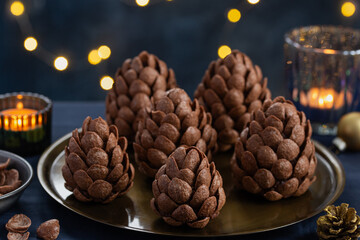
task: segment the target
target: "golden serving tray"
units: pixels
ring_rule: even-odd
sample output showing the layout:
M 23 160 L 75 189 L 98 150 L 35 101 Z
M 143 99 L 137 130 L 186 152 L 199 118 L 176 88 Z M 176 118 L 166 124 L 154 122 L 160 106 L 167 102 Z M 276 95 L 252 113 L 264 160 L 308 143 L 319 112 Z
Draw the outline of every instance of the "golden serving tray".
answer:
M 37 170 L 39 180 L 42 186 L 49 195 L 65 207 L 81 215 L 96 221 L 116 227 L 132 230 L 157 234 L 180 236 L 221 236 L 246 234 L 267 231 L 291 225 L 311 217 L 319 213 L 328 205 L 334 202 L 342 193 L 345 183 L 345 175 L 343 167 L 334 154 L 319 143 L 315 142 L 318 164 L 316 172 L 317 180 L 303 196 L 281 200 L 276 202 L 269 202 L 257 196 L 253 196 L 244 192 L 240 192 L 233 188 L 229 165 L 231 153 L 222 153 L 214 156 L 214 161 L 224 180 L 224 188 L 227 196 L 226 203 L 217 218 L 213 220 L 203 229 L 191 229 L 185 226 L 179 228 L 169 226 L 153 212 L 149 205 L 152 197 L 151 184 L 152 180 L 137 171 L 135 176 L 133 188 L 125 195 L 106 205 L 98 203 L 83 203 L 76 200 L 70 191 L 65 189 L 61 169 L 65 161 L 64 148 L 70 138 L 71 132 L 55 142 L 44 152 L 39 161 Z M 133 163 L 133 155 L 129 154 Z

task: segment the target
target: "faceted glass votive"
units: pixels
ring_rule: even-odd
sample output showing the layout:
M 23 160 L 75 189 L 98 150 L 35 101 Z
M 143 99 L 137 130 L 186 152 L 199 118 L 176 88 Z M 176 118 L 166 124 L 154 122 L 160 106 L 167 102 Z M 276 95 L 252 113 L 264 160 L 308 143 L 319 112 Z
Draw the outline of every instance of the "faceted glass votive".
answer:
M 12 93 L 0 95 L 0 149 L 2 149 L 25 156 L 40 154 L 46 147 L 50 145 L 51 140 L 52 102 L 46 97 L 38 94 L 30 93 L 24 93 Z
M 308 118 L 311 120 L 314 132 L 320 135 L 335 135 L 337 131 L 337 124 L 342 115 L 348 112 L 359 110 L 360 90 L 359 80 L 360 76 L 360 31 L 348 28 L 333 26 L 309 26 L 294 29 L 285 34 L 284 55 L 285 53 L 285 76 L 290 89 L 289 96 L 300 111 L 304 111 Z

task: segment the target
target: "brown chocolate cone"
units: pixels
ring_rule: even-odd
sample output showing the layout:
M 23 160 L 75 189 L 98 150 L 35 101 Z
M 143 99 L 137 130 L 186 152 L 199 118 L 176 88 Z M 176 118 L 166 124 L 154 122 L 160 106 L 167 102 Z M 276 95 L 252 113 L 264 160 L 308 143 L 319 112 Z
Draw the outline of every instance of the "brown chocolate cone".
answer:
M 216 169 L 214 162 L 210 164 L 205 154 L 196 147 L 189 147 L 183 146 L 177 148 L 169 157 L 166 161 L 166 164 L 161 167 L 157 173 L 153 182 L 152 187 L 154 197 L 151 201 L 151 206 L 156 213 L 163 218 L 165 222 L 173 226 L 179 226 L 185 224 L 193 228 L 203 228 L 208 224 L 210 220 L 218 216 L 226 201 L 226 196 L 223 187 L 223 183 L 221 175 Z
M 242 189 L 254 194 L 258 194 L 264 196 L 267 200 L 274 201 L 293 196 L 299 196 L 305 193 L 310 186 L 316 179 L 314 175 L 317 163 L 314 145 L 311 140 L 312 130 L 310 122 L 306 117 L 304 113 L 297 111 L 295 107 L 291 101 L 287 101 L 282 97 L 278 97 L 273 100 L 266 100 L 263 105 L 263 109 L 253 112 L 245 128 L 241 133 L 238 141 L 235 146 L 235 151 L 231 161 L 231 167 L 234 178 L 235 184 Z
M 232 53 L 223 59 L 219 59 L 211 62 L 203 77 L 202 81 L 195 92 L 194 96 L 198 99 L 200 104 L 205 106 L 206 110 L 212 114 L 213 118 L 213 125 L 218 133 L 218 142 L 220 151 L 226 151 L 232 148 L 236 142 L 240 132 L 243 130 L 246 120 L 250 118 L 250 113 L 255 110 L 260 109 L 264 100 L 272 98 L 270 91 L 267 87 L 267 78 L 263 78 L 261 70 L 259 66 L 253 64 L 249 57 L 237 50 L 233 50 Z
M 167 90 L 176 87 L 176 81 L 174 71 L 168 68 L 165 62 L 164 62 L 154 55 L 144 51 L 132 59 L 126 59 L 121 67 L 117 70 L 113 87 L 108 93 L 106 99 L 106 119 L 109 125 L 114 124 L 118 127 L 119 135 L 127 137 L 128 141 L 133 141 L 138 126 L 138 122 L 143 119 L 146 113 L 146 108 L 150 108 L 150 99 L 153 95 L 155 97 Z
M 217 150 L 217 133 L 211 126 L 212 117 L 210 113 L 206 113 L 203 107 L 201 107 L 196 99 L 192 102 L 186 92 L 179 88 L 174 88 L 165 93 L 164 96 L 158 99 L 152 99 L 152 108 L 150 112 L 143 121 L 139 123 L 139 128 L 135 140 L 133 144 L 135 153 L 135 159 L 138 165 L 140 171 L 150 177 L 154 177 L 158 169 L 163 165 L 170 154 L 180 145 L 195 146 L 207 154 L 207 158 L 211 159 L 212 154 Z
M 107 123 L 100 117 L 96 119 L 92 120 L 90 116 L 84 120 L 81 132 L 74 130 L 69 142 L 68 146 L 65 147 L 66 162 L 62 169 L 62 173 L 65 180 L 65 187 L 74 193 L 74 195 L 79 201 L 88 202 L 92 201 L 106 203 L 113 201 L 115 198 L 124 194 L 132 187 L 135 173 L 133 165 L 129 162 L 129 158 L 126 151 L 128 143 L 125 137 L 119 137 L 117 127 L 113 125 L 109 127 Z

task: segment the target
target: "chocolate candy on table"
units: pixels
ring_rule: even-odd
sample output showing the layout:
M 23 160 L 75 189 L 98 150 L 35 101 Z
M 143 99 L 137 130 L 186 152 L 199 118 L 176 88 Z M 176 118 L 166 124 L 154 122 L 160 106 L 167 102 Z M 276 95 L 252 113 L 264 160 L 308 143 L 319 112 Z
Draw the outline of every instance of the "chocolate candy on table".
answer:
M 216 169 L 214 162 L 210 164 L 205 154 L 196 147 L 181 146 L 176 149 L 169 157 L 164 165 L 158 171 L 152 184 L 152 189 L 154 197 L 151 201 L 151 207 L 165 222 L 173 226 L 180 226 L 185 224 L 193 228 L 203 228 L 208 224 L 210 220 L 218 216 L 226 201 L 226 196 L 223 187 L 223 183 L 221 175 Z
M 30 233 L 28 232 L 22 233 L 8 232 L 7 237 L 8 240 L 27 240 L 29 237 Z
M 263 110 L 260 109 L 252 113 L 245 129 L 241 132 L 240 137 L 235 146 L 235 151 L 230 163 L 235 183 L 238 187 L 251 193 L 261 195 L 270 201 L 274 201 L 293 196 L 299 196 L 305 193 L 310 186 L 316 179 L 314 175 L 317 163 L 314 145 L 311 140 L 312 130 L 310 122 L 306 117 L 304 113 L 297 110 L 291 101 L 287 101 L 282 97 L 278 97 L 273 100 L 266 100 L 263 105 Z
M 29 228 L 31 225 L 31 219 L 26 216 L 27 215 L 21 214 L 17 214 L 10 218 L 9 221 L 6 223 L 5 228 L 9 231 L 6 237 L 10 240 L 27 240 L 29 236 L 29 232 L 27 232 Z
M 37 237 L 41 239 L 48 240 L 56 240 L 60 232 L 60 228 L 59 221 L 56 219 L 52 219 L 45 222 L 44 222 L 38 227 L 37 232 Z
M 20 233 L 24 233 L 27 231 L 31 224 L 31 219 L 26 216 L 27 215 L 21 214 L 17 214 L 10 218 L 9 220 L 5 226 L 8 231 L 11 232 Z
M 19 178 L 19 174 L 18 170 L 14 169 L 11 169 L 7 170 L 8 165 L 9 166 L 11 159 L 10 161 L 10 157 L 5 163 L 1 163 L 0 166 L 0 196 L 8 193 L 15 190 L 16 189 L 21 186 L 22 182 Z
M 68 144 L 65 148 L 66 162 L 62 169 L 62 174 L 65 180 L 65 187 L 72 192 L 77 200 L 85 202 L 95 202 L 108 203 L 120 196 L 124 195 L 133 185 L 133 181 L 135 173 L 134 166 L 129 162 L 129 157 L 126 151 L 128 144 L 127 139 L 119 136 L 117 127 L 114 125 L 109 126 L 101 117 L 93 120 L 90 116 L 84 120 L 80 134 L 77 129 L 74 130 Z
M 198 99 L 200 104 L 205 106 L 206 110 L 212 114 L 214 127 L 218 133 L 218 142 L 220 151 L 226 151 L 232 148 L 236 142 L 239 135 L 247 121 L 250 117 L 250 113 L 255 110 L 260 109 L 264 100 L 270 99 L 271 95 L 270 91 L 267 87 L 267 78 L 263 78 L 262 72 L 259 66 L 253 64 L 250 58 L 245 54 L 234 49 L 230 54 L 223 59 L 219 59 L 211 62 L 195 92 L 194 97 Z
M 150 177 L 154 177 L 158 169 L 163 165 L 170 154 L 180 145 L 195 146 L 207 154 L 207 157 L 211 160 L 212 155 L 217 149 L 217 133 L 211 126 L 212 118 L 210 113 L 206 113 L 203 107 L 201 107 L 196 99 L 192 102 L 187 93 L 183 89 L 175 88 L 164 93 L 162 97 L 158 99 L 153 98 L 151 110 L 144 120 L 139 123 L 139 128 L 133 144 L 135 153 L 135 159 L 140 171 Z
M 176 87 L 176 81 L 174 71 L 170 68 L 169 70 L 166 64 L 156 56 L 145 51 L 144 51 L 132 59 L 126 59 L 121 67 L 117 71 L 115 75 L 115 81 L 113 87 L 108 93 L 106 99 L 106 119 L 109 125 L 114 124 L 118 127 L 120 136 L 125 136 L 129 141 L 133 141 L 138 126 L 138 122 L 144 118 L 146 114 L 146 108 L 150 108 L 150 98 L 155 96 L 155 98 L 163 92 L 172 88 Z

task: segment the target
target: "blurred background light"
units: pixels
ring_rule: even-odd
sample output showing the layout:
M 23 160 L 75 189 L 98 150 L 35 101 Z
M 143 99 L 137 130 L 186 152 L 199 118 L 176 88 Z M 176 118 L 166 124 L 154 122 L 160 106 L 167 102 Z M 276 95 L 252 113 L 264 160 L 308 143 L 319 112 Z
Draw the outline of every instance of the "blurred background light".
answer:
M 24 44 L 24 48 L 28 51 L 34 51 L 37 47 L 38 44 L 36 39 L 33 37 L 29 37 L 25 39 Z
M 91 50 L 89 54 L 88 55 L 88 60 L 90 64 L 95 65 L 101 62 L 101 58 L 98 53 L 98 50 Z
M 260 0 L 249 0 L 247 1 L 251 4 L 255 4 L 259 3 Z
M 234 23 L 239 21 L 241 17 L 241 14 L 239 10 L 237 9 L 230 9 L 228 12 L 227 16 L 229 21 Z
M 58 71 L 62 71 L 65 70 L 68 66 L 68 61 L 65 57 L 61 56 L 57 57 L 54 61 L 54 65 L 55 69 L 60 70 Z
M 100 85 L 102 89 L 106 90 L 110 90 L 112 87 L 114 82 L 113 78 L 112 78 L 109 76 L 103 76 L 100 81 Z
M 342 4 L 341 11 L 343 15 L 343 16 L 347 17 L 351 17 L 355 12 L 356 8 L 354 4 L 355 3 L 349 2 L 345 2 Z
M 111 51 L 109 47 L 105 45 L 103 45 L 99 47 L 98 52 L 98 56 L 102 59 L 106 59 L 110 57 L 111 53 Z
M 25 8 L 22 2 L 20 1 L 14 1 L 10 6 L 10 10 L 13 15 L 18 16 L 22 15 L 25 9 Z
M 136 0 L 136 4 L 141 7 L 145 7 L 144 6 L 148 5 L 149 1 L 150 0 Z
M 231 49 L 230 47 L 226 45 L 223 45 L 219 47 L 218 51 L 218 55 L 220 58 L 224 58 L 231 53 Z

